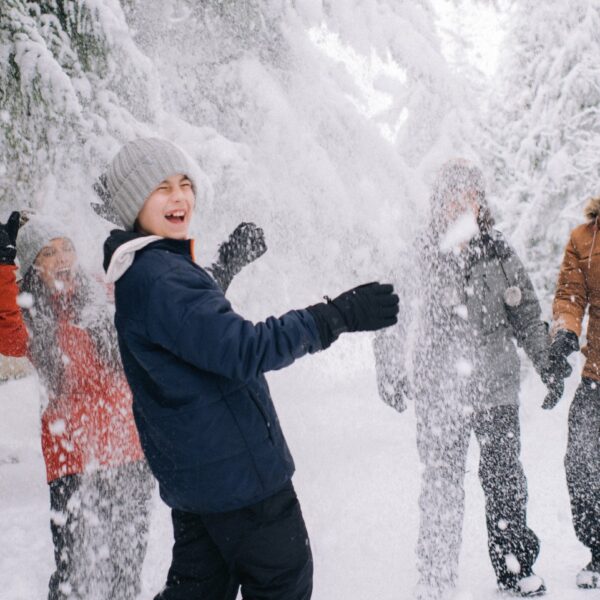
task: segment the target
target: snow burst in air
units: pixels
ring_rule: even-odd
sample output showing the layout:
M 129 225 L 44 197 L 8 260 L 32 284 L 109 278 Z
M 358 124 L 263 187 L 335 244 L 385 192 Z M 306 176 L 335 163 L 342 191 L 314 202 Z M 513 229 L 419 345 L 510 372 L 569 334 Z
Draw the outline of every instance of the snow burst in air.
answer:
M 461 215 L 449 226 L 440 243 L 440 249 L 444 252 L 451 252 L 458 254 L 464 244 L 468 243 L 478 232 L 479 230 L 475 216 L 470 209 Z

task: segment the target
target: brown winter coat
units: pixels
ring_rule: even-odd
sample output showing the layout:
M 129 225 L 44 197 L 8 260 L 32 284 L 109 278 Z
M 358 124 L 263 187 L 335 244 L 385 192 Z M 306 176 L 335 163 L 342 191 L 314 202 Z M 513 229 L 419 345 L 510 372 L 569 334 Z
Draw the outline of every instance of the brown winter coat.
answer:
M 589 312 L 589 319 L 586 336 L 587 344 L 582 350 L 587 359 L 582 375 L 600 381 L 600 210 L 600 197 L 590 201 L 585 210 L 585 216 L 589 221 L 573 230 L 566 248 L 559 275 L 553 306 L 554 329 L 566 329 L 572 331 L 579 337 L 582 332 L 582 322 L 587 308 Z

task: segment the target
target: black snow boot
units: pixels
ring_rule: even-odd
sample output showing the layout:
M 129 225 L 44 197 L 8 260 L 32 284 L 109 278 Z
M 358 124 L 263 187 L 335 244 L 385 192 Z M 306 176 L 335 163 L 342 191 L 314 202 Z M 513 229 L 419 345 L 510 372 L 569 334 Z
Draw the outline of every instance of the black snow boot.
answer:
M 592 559 L 588 565 L 579 572 L 576 578 L 576 583 L 579 588 L 586 589 L 600 589 L 600 549 L 597 551 L 592 551 Z
M 543 579 L 531 572 L 530 574 L 510 574 L 503 577 L 498 580 L 498 586 L 500 590 L 517 597 L 532 597 L 545 595 L 546 589 Z

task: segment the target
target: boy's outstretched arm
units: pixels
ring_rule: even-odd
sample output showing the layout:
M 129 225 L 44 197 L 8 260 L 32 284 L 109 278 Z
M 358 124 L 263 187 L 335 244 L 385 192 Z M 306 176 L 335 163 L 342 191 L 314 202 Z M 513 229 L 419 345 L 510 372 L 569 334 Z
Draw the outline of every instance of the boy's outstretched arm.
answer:
M 165 348 L 175 355 L 199 368 L 235 380 L 248 381 L 268 371 L 283 368 L 307 353 L 313 353 L 327 347 L 344 331 L 376 330 L 396 323 L 398 308 L 397 299 L 391 285 L 369 284 L 350 290 L 329 302 L 315 305 L 303 310 L 292 310 L 278 318 L 272 317 L 263 322 L 254 324 L 235 313 L 221 291 L 213 287 L 208 288 L 201 278 L 191 280 L 185 272 L 176 270 L 167 273 L 154 282 L 149 294 L 145 320 L 148 340 Z

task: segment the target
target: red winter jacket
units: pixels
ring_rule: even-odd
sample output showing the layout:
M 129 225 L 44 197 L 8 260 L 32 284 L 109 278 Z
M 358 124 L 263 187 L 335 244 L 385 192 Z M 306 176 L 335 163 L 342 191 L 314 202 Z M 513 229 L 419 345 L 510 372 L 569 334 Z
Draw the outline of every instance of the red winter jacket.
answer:
M 121 369 L 116 369 L 102 359 L 88 331 L 74 324 L 67 310 L 57 310 L 56 343 L 62 354 L 63 365 L 60 389 L 58 394 L 47 386 L 48 404 L 42 415 L 41 435 L 48 482 L 67 475 L 83 473 L 86 469 L 115 466 L 143 459 L 131 407 L 131 394 Z M 37 369 L 34 358 L 28 350 L 28 334 L 17 302 L 18 288 L 15 277 L 15 266 L 0 265 L 0 353 L 9 356 L 28 356 Z

